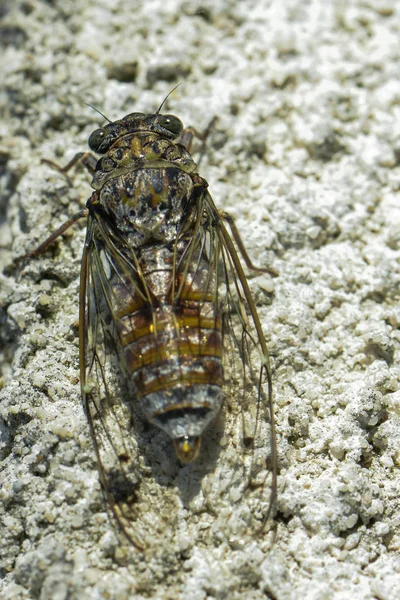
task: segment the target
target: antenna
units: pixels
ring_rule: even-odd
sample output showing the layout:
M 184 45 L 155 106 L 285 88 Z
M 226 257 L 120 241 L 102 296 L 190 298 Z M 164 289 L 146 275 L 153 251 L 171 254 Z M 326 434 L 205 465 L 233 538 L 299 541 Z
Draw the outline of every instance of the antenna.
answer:
M 182 85 L 182 83 L 178 83 L 167 95 L 164 99 L 160 106 L 159 107 L 155 114 L 159 114 L 161 109 L 169 97 L 178 87 Z
M 85 104 L 94 110 L 98 113 L 106 120 L 110 123 L 112 123 L 104 114 L 92 105 L 85 102 L 83 103 Z

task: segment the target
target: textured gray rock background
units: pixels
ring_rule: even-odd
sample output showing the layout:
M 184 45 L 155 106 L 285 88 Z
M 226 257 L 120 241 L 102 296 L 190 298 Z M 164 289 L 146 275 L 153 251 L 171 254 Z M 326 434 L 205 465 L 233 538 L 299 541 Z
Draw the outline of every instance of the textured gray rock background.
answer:
M 400 597 L 400 518 L 399 505 L 400 423 L 399 358 L 400 152 L 400 4 L 391 0 L 338 1 L 274 0 L 135 1 L 3 0 L 0 6 L 2 136 L 0 148 L 1 204 L 1 353 L 3 372 L 0 412 L 1 457 L 0 524 L 2 574 L 0 594 L 3 599 L 188 598 L 195 600 L 235 598 L 392 600 Z M 154 525 L 160 516 L 159 542 L 143 555 L 120 545 L 104 509 L 90 438 L 79 396 L 77 327 L 78 272 L 85 227 L 77 225 L 53 251 L 27 265 L 23 276 L 12 269 L 12 258 L 30 249 L 82 206 L 90 194 L 89 177 L 77 168 L 71 175 L 73 187 L 58 173 L 39 161 L 47 157 L 65 165 L 76 152 L 87 149 L 87 136 L 104 121 L 83 102 L 92 103 L 112 120 L 134 111 L 152 112 L 177 82 L 184 82 L 168 102 L 168 110 L 201 130 L 215 114 L 220 117 L 201 170 L 218 205 L 233 213 L 254 262 L 273 265 L 281 272 L 278 279 L 250 275 L 252 290 L 260 311 L 272 357 L 281 472 L 274 544 L 271 532 L 251 538 L 235 533 L 236 517 L 223 529 L 241 500 L 221 503 L 224 477 L 242 457 L 227 439 L 225 459 L 203 476 L 200 488 L 187 507 L 179 505 L 179 488 L 148 479 L 155 495 L 149 502 L 148 522 Z M 186 476 L 161 460 L 171 483 Z M 174 516 L 174 532 L 168 531 L 168 505 L 181 506 Z

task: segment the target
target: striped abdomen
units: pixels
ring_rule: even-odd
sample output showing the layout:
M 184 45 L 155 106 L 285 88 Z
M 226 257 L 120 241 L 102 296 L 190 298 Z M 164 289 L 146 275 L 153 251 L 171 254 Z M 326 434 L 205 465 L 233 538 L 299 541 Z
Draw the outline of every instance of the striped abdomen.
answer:
M 145 283 L 133 291 L 120 283 L 112 285 L 115 302 L 114 311 L 114 323 L 118 323 L 118 334 L 127 373 L 136 388 L 136 396 L 147 419 L 167 432 L 176 443 L 179 457 L 186 462 L 194 457 L 184 450 L 189 440 L 195 440 L 196 448 L 191 450 L 197 454 L 199 436 L 219 411 L 222 401 L 222 386 L 223 380 L 221 319 L 218 314 L 213 279 L 210 275 L 207 260 L 204 256 L 185 272 L 184 278 L 177 276 L 173 279 L 173 252 L 161 245 L 154 245 L 140 252 L 139 260 Z M 179 445 L 183 446 L 183 452 L 179 452 Z

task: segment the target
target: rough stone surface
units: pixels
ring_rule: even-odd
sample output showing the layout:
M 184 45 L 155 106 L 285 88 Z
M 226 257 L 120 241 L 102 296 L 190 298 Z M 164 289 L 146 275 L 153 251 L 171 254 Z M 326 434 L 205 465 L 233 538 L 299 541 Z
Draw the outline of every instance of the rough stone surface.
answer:
M 0 510 L 1 598 L 7 600 L 168 598 L 225 599 L 392 600 L 400 597 L 400 369 L 399 365 L 400 211 L 400 111 L 399 54 L 400 6 L 389 0 L 322 1 L 242 0 L 63 1 L 12 0 L 1 3 L 0 41 L 1 45 L 0 244 L 2 271 L 0 282 L 0 332 L 2 379 L 0 414 Z M 106 515 L 86 420 L 81 407 L 78 374 L 78 274 L 85 227 L 77 225 L 49 252 L 28 264 L 21 275 L 11 261 L 33 247 L 82 206 L 91 193 L 87 174 L 76 168 L 68 180 L 42 162 L 43 157 L 65 165 L 76 152 L 86 150 L 88 135 L 104 122 L 84 101 L 94 105 L 112 120 L 134 111 L 153 112 L 176 83 L 181 83 L 168 102 L 168 110 L 201 131 L 215 114 L 220 118 L 201 167 L 217 205 L 233 213 L 254 262 L 273 265 L 281 275 L 276 279 L 250 274 L 250 284 L 262 318 L 273 364 L 280 475 L 275 528 L 258 535 L 246 535 L 246 525 L 263 507 L 258 495 L 243 504 L 232 481 L 236 466 L 245 458 L 229 439 L 220 438 L 224 451 L 211 469 L 176 466 L 157 435 L 151 443 L 162 450 L 157 479 L 148 471 L 149 498 L 143 519 L 158 532 L 154 544 L 143 554 L 123 545 Z M 182 499 L 181 489 L 192 489 L 192 497 Z

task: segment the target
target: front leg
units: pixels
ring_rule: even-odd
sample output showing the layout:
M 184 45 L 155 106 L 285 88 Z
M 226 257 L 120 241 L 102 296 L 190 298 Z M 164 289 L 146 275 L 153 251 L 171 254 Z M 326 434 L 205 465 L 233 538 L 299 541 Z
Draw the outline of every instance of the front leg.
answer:
M 49 165 L 60 172 L 68 177 L 67 174 L 70 169 L 79 162 L 83 164 L 86 169 L 92 174 L 95 172 L 97 162 L 97 158 L 92 154 L 88 152 L 80 152 L 75 155 L 64 168 L 56 163 L 50 160 L 43 158 L 41 162 Z
M 188 127 L 183 130 L 180 136 L 178 141 L 186 148 L 189 153 L 191 152 L 192 143 L 194 138 L 199 139 L 202 143 L 199 153 L 199 158 L 196 162 L 198 168 L 204 155 L 206 147 L 207 140 L 210 134 L 214 128 L 217 121 L 219 117 L 214 117 L 210 122 L 204 132 L 200 132 L 193 127 Z

